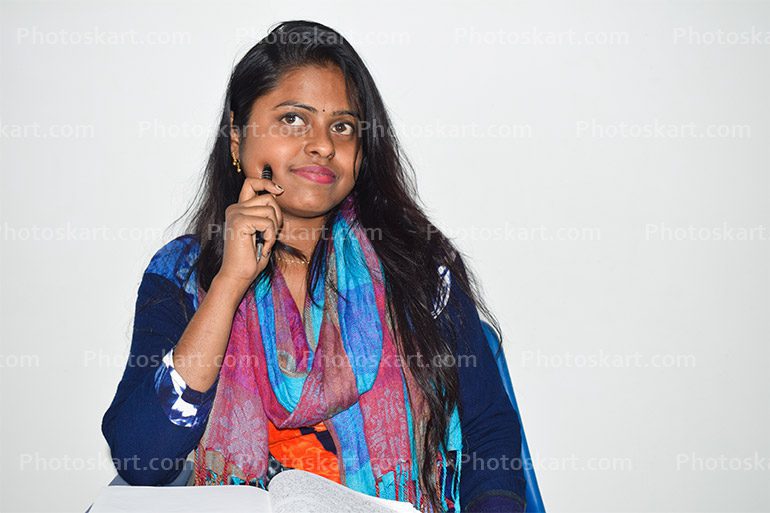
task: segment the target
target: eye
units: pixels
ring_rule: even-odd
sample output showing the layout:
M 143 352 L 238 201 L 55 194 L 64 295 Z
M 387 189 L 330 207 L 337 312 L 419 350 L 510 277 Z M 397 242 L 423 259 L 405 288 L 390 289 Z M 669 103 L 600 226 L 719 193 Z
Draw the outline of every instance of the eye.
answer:
M 334 128 L 337 133 L 341 135 L 352 135 L 355 130 L 355 125 L 349 122 L 341 122 L 334 125 Z M 346 131 L 345 127 L 349 127 Z M 340 128 L 343 130 L 336 130 Z
M 287 123 L 291 126 L 303 126 L 301 125 L 294 124 L 293 120 L 300 119 L 304 124 L 304 120 L 298 113 L 294 112 L 289 112 L 284 115 L 279 119 L 281 120 L 288 119 L 292 119 Z

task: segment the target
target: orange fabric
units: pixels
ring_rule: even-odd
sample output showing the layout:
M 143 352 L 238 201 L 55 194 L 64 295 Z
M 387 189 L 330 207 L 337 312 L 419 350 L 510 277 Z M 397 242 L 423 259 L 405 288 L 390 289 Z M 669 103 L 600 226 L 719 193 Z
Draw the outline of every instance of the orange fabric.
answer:
M 268 420 L 268 443 L 270 452 L 280 462 L 289 467 L 305 470 L 324 477 L 341 484 L 337 455 L 325 449 L 314 433 L 302 434 L 299 429 L 278 429 L 272 422 Z M 322 421 L 312 427 L 317 431 L 328 431 Z

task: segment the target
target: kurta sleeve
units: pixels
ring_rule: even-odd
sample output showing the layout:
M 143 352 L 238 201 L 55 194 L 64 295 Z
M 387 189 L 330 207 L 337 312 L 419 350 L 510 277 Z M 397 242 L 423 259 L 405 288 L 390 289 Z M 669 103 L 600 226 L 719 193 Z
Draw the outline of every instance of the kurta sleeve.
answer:
M 173 363 L 173 348 L 163 357 L 162 362 L 155 374 L 155 389 L 164 411 L 171 422 L 177 425 L 192 428 L 206 421 L 212 405 L 216 387 L 212 386 L 206 393 L 195 390 L 188 386 L 182 377 L 176 370 Z
M 113 400 L 102 419 L 102 432 L 109 446 L 114 464 L 120 476 L 131 485 L 164 485 L 174 480 L 181 471 L 189 453 L 195 448 L 203 433 L 216 389 L 218 380 L 205 392 L 190 389 L 173 367 L 172 351 L 185 329 L 197 306 L 193 296 L 184 289 L 180 277 L 185 266 L 189 264 L 195 241 L 188 236 L 183 236 L 168 243 L 154 255 L 143 275 L 137 297 L 130 354 Z
M 446 316 L 457 327 L 456 352 L 460 384 L 461 408 L 461 424 L 463 439 L 462 470 L 460 484 L 461 512 L 523 512 L 525 508 L 525 482 L 521 462 L 521 435 L 519 418 L 506 393 L 497 365 L 482 328 L 479 316 L 474 303 L 458 284 L 453 284 L 450 275 L 446 280 L 449 290 L 449 298 L 441 315 Z

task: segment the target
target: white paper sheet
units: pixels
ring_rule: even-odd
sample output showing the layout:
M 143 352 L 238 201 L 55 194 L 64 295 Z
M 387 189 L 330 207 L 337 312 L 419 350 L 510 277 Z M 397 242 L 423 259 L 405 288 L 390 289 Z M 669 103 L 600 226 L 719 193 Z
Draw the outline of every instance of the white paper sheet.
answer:
M 105 487 L 94 502 L 89 513 L 221 513 L 271 513 L 269 492 L 252 486 L 230 485 L 213 486 L 160 487 L 144 486 L 111 486 Z

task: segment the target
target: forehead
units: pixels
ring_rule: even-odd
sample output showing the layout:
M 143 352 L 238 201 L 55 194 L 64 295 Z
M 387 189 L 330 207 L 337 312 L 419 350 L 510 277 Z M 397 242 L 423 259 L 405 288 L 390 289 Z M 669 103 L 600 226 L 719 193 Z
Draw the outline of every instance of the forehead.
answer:
M 319 111 L 323 109 L 329 112 L 351 108 L 349 101 L 344 77 L 340 69 L 335 66 L 323 67 L 312 65 L 291 70 L 283 75 L 274 89 L 259 99 L 262 106 L 271 109 L 280 102 L 287 100 L 293 100 L 316 107 Z

